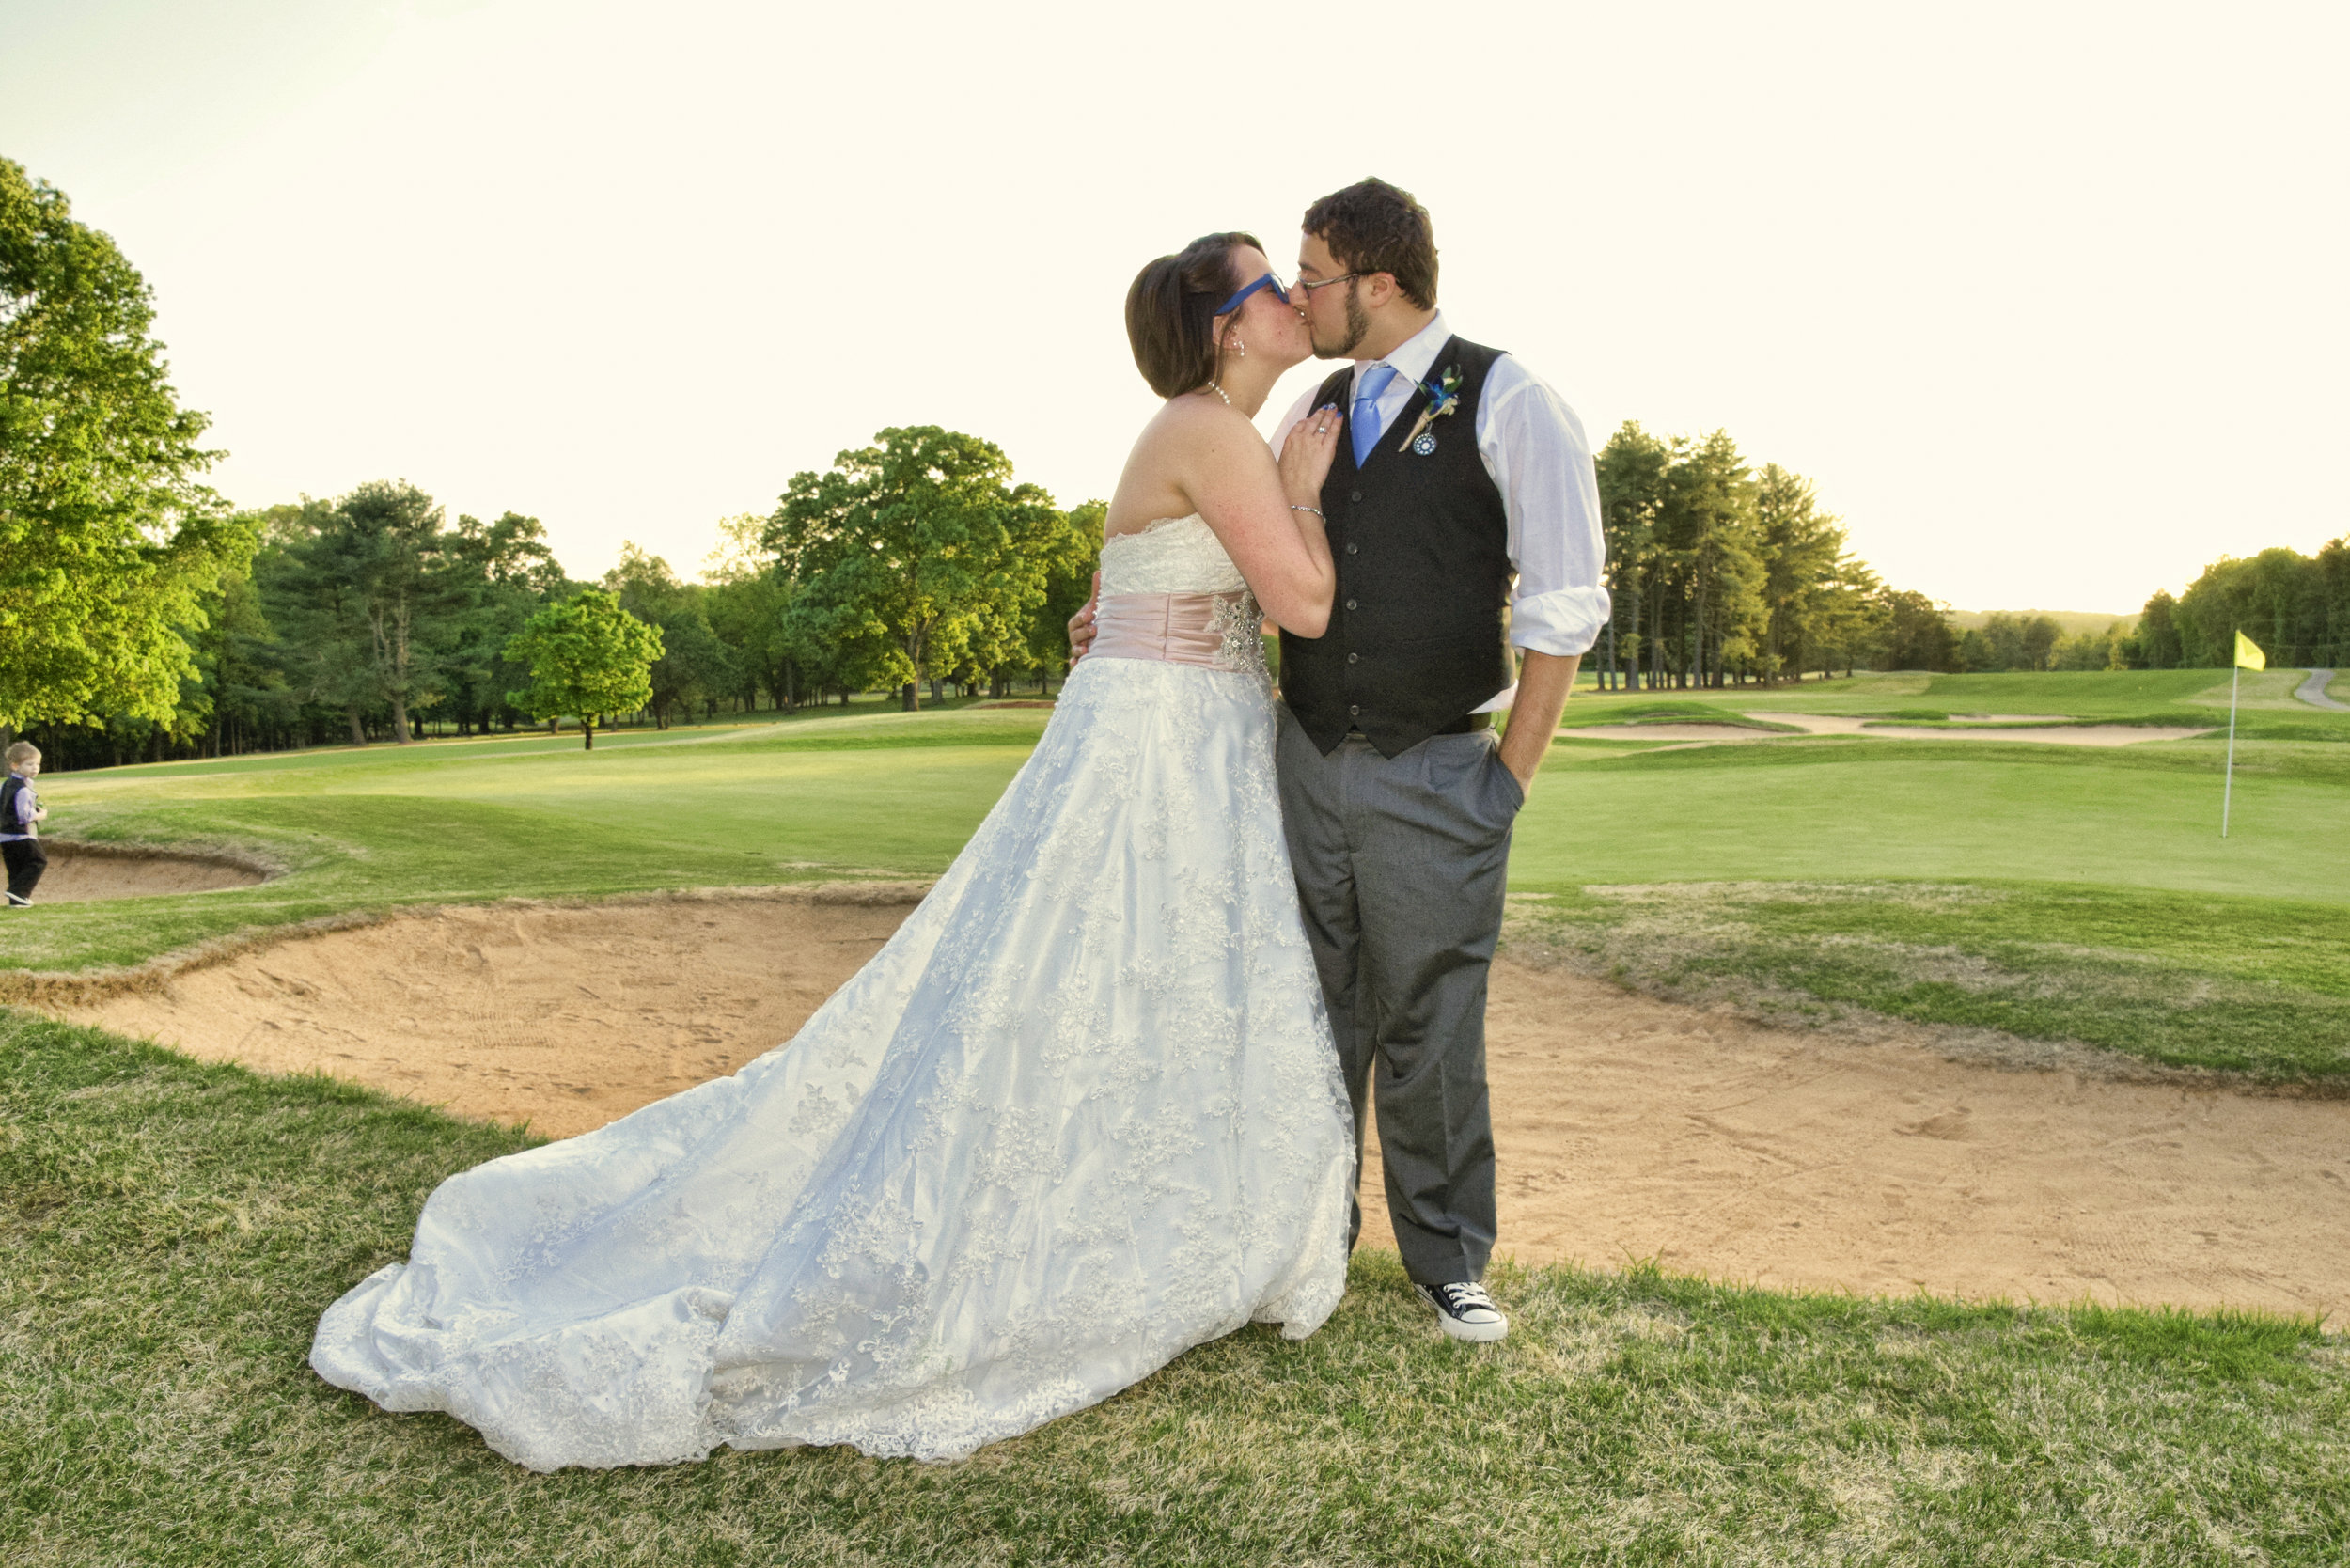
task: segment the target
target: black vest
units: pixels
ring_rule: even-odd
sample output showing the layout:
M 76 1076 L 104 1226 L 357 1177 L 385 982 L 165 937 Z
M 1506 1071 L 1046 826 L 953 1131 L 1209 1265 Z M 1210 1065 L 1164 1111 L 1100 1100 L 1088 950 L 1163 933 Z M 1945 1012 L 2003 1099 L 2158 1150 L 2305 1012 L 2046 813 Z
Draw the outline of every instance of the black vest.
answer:
M 19 837 L 34 831 L 29 824 L 20 824 L 17 818 L 17 796 L 30 788 L 28 781 L 10 773 L 0 785 L 0 835 Z
M 1504 501 L 1480 461 L 1476 436 L 1479 404 L 1490 367 L 1502 353 L 1454 337 L 1438 353 L 1425 380 L 1440 386 L 1448 367 L 1460 368 L 1459 403 L 1452 413 L 1432 419 L 1411 449 L 1400 449 L 1430 399 L 1422 388 L 1385 430 L 1358 472 L 1345 433 L 1321 494 L 1339 583 L 1328 629 L 1318 640 L 1282 634 L 1280 682 L 1286 703 L 1324 755 L 1359 729 L 1384 756 L 1395 756 L 1462 718 L 1509 686 L 1515 678 L 1503 622 L 1512 579 Z M 1351 409 L 1350 369 L 1326 380 L 1313 403 Z

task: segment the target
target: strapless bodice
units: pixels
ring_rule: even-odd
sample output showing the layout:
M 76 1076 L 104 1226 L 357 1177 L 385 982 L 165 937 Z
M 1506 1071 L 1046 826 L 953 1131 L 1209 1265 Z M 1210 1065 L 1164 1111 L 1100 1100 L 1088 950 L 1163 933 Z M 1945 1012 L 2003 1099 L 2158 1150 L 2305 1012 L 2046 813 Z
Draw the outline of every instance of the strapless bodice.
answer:
M 1246 591 L 1246 582 L 1210 526 L 1196 513 L 1189 516 L 1159 520 L 1139 530 L 1115 536 L 1106 541 L 1100 556 L 1102 595 L 1138 593 L 1199 593 L 1234 594 Z

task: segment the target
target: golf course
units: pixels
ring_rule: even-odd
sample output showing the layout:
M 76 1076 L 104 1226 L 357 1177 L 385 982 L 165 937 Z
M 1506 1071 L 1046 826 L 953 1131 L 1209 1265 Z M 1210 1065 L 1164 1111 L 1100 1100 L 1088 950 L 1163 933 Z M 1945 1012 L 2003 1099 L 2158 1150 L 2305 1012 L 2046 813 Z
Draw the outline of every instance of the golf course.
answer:
M 304 1362 L 318 1312 L 353 1281 L 405 1254 L 419 1204 L 438 1182 L 484 1159 L 590 1128 L 774 1048 L 887 936 L 992 808 L 1052 716 L 1037 703 L 893 712 L 879 701 L 578 739 L 541 732 L 120 767 L 44 776 L 55 881 L 0 925 L 0 1559 L 21 1563 L 695 1563 L 2341 1562 L 2350 1544 L 2350 713 L 2309 701 L 2307 671 L 2248 674 L 2239 693 L 2228 836 L 2219 833 L 2231 712 L 2224 670 L 1861 676 L 1703 693 L 1579 691 L 1517 827 L 1491 1044 L 1510 1339 L 1475 1347 L 1434 1337 L 1375 1224 L 1336 1318 L 1303 1342 L 1257 1326 L 1199 1349 L 1115 1399 L 949 1466 L 875 1461 L 840 1450 L 733 1453 L 670 1469 L 526 1474 L 446 1416 L 388 1414 L 321 1382 Z

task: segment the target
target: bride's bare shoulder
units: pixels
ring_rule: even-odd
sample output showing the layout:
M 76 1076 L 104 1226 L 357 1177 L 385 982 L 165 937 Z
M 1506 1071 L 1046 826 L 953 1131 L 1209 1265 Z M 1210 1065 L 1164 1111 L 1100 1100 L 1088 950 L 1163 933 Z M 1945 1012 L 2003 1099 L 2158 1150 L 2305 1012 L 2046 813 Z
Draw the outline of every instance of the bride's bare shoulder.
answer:
M 1199 398 L 1186 396 L 1168 400 L 1143 426 L 1131 447 L 1111 501 L 1107 525 L 1112 535 L 1131 530 L 1152 520 L 1184 514 L 1193 510 L 1189 495 L 1189 481 L 1207 445 L 1203 434 L 1211 426 L 1208 413 L 1230 413 L 1210 400 L 1204 410 Z

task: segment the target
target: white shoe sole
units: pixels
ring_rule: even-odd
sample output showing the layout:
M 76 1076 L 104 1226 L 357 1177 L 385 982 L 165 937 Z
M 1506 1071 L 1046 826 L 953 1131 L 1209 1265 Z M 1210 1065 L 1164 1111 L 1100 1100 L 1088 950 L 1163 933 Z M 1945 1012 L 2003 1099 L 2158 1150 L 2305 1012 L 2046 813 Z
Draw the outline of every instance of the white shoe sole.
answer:
M 1448 1337 L 1467 1342 L 1485 1343 L 1499 1341 L 1507 1336 L 1510 1327 L 1506 1316 L 1500 1316 L 1492 1324 L 1469 1324 L 1456 1319 L 1436 1305 L 1423 1293 L 1421 1297 L 1435 1312 L 1440 1328 Z
M 1458 1341 L 1480 1343 L 1496 1342 L 1506 1338 L 1509 1328 L 1508 1320 L 1504 1318 L 1495 1323 L 1482 1325 L 1463 1323 L 1439 1311 L 1438 1316 L 1440 1327 L 1447 1336 Z

